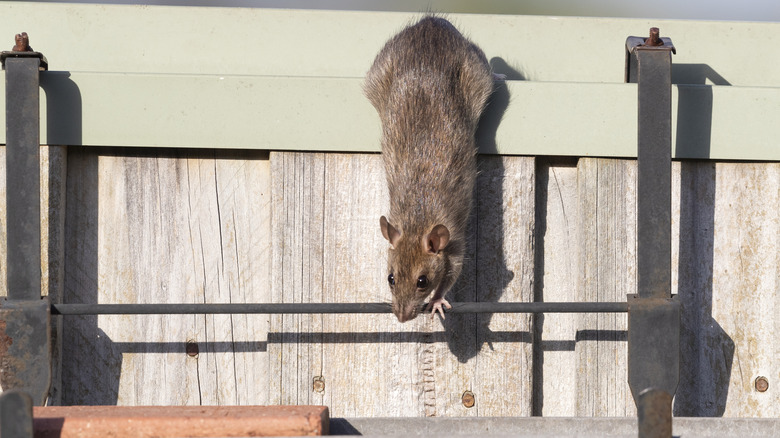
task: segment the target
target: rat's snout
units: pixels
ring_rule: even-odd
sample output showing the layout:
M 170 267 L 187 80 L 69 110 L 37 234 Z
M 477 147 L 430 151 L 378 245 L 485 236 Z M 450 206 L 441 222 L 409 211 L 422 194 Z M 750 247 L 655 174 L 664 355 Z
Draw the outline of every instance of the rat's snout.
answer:
M 393 312 L 399 321 L 399 322 L 403 323 L 413 319 L 417 316 L 417 307 L 412 303 L 404 303 L 394 302 L 392 308 L 393 306 Z

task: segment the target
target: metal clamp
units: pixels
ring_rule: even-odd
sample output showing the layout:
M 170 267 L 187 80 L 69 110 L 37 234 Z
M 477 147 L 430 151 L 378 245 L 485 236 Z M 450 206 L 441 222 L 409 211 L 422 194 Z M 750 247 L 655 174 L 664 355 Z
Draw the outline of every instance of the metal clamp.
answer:
M 651 28 L 649 38 L 629 37 L 626 42 L 626 82 L 638 83 L 638 148 L 637 215 L 637 295 L 629 295 L 628 344 L 629 385 L 637 405 L 639 425 L 639 437 L 672 437 L 672 399 L 679 381 L 680 335 L 680 302 L 671 297 L 671 55 L 677 52 L 669 38 L 660 38 L 658 28 Z
M 14 390 L 10 390 L 0 394 L 0 438 L 33 438 L 33 424 L 32 399 L 27 393 Z

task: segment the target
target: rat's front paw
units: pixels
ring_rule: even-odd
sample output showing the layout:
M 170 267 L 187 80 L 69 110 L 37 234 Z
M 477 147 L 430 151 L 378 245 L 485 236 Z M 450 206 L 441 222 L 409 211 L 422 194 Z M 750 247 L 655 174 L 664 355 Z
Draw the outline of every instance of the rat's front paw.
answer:
M 447 309 L 451 309 L 451 306 L 445 298 L 440 298 L 430 301 L 426 307 L 426 311 L 431 310 L 432 318 L 436 313 L 438 311 L 443 319 L 445 319 L 444 309 L 442 306 L 446 307 Z

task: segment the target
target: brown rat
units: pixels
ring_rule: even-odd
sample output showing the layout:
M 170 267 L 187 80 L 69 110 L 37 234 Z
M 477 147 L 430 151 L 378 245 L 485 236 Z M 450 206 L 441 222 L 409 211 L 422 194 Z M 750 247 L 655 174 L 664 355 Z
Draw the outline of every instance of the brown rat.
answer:
M 388 280 L 393 298 L 393 312 L 401 323 L 415 318 L 426 298 L 433 295 L 427 309 L 444 314 L 442 307 L 451 307 L 444 297 L 461 272 L 466 244 L 465 231 L 472 204 L 473 190 L 477 175 L 475 133 L 478 122 L 493 88 L 493 76 L 484 53 L 466 38 L 445 18 L 426 16 L 389 40 L 377 56 L 365 79 L 365 93 L 378 112 L 382 123 L 382 151 L 390 199 L 390 214 L 380 218 L 381 232 L 390 244 L 388 259 Z

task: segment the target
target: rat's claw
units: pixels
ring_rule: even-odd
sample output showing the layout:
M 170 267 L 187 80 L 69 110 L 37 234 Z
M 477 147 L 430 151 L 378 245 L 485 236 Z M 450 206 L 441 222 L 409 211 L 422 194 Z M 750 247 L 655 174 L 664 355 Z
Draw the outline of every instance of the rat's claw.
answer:
M 433 300 L 427 305 L 426 310 L 431 310 L 432 318 L 436 313 L 438 311 L 443 319 L 445 319 L 444 309 L 442 306 L 446 307 L 448 309 L 452 308 L 446 299 L 442 298 L 438 298 L 440 299 Z

